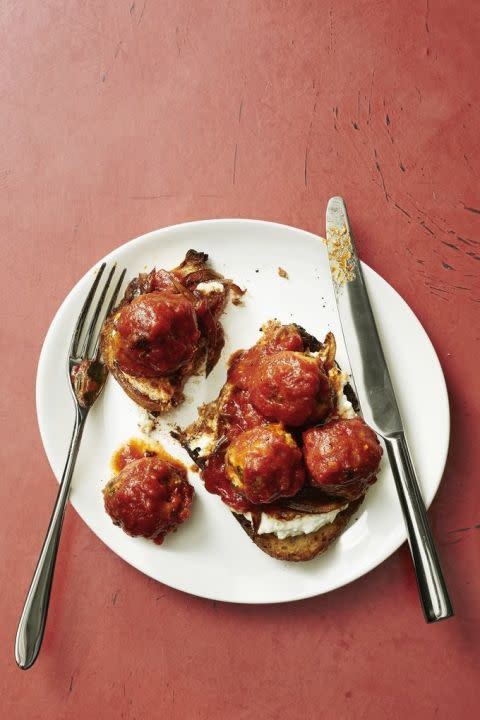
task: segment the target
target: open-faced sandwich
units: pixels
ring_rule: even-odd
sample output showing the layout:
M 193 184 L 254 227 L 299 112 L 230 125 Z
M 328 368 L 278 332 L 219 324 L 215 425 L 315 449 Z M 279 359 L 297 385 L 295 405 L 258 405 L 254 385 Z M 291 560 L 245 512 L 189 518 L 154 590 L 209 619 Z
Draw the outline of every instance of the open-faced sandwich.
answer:
M 219 320 L 231 292 L 237 295 L 243 293 L 238 287 L 208 266 L 208 255 L 190 249 L 182 263 L 171 271 L 161 269 L 141 274 L 130 282 L 120 303 L 105 321 L 101 335 L 101 352 L 103 361 L 122 388 L 136 403 L 147 410 L 162 413 L 182 403 L 184 385 L 188 378 L 204 369 L 207 375 L 218 361 L 224 342 L 223 330 Z
M 322 344 L 296 324 L 282 325 L 275 320 L 264 324 L 262 338 L 250 349 L 237 351 L 230 359 L 227 380 L 216 400 L 200 408 L 198 420 L 176 435 L 201 469 L 201 475 L 207 490 L 220 496 L 242 527 L 259 548 L 275 558 L 293 561 L 309 560 L 325 551 L 342 532 L 362 501 L 369 486 L 375 481 L 382 453 L 381 447 L 375 434 L 355 412 L 355 398 L 347 383 L 348 379 L 335 362 L 335 339 L 330 332 Z

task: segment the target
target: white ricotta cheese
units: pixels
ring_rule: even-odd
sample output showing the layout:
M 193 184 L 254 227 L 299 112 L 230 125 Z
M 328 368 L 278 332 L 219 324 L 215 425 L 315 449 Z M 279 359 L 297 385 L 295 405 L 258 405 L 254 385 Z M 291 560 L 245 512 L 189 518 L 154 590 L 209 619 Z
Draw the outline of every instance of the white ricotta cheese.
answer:
M 196 288 L 197 291 L 203 294 L 210 295 L 208 294 L 214 293 L 223 292 L 224 288 L 223 284 L 218 281 L 209 281 L 207 282 L 202 282 L 197 285 Z
M 203 433 L 203 434 L 195 436 L 189 443 L 192 448 L 199 451 L 198 455 L 201 457 L 208 456 L 212 452 L 215 442 L 215 438 L 213 434 Z
M 338 514 L 347 507 L 348 503 L 339 508 L 329 512 L 320 514 L 304 514 L 290 520 L 282 520 L 269 515 L 265 513 L 261 513 L 261 519 L 259 527 L 257 531 L 259 535 L 273 533 L 280 539 L 316 532 L 320 528 L 333 522 Z M 252 522 L 252 518 L 251 513 L 244 513 L 246 519 Z
M 339 374 L 340 383 L 339 388 L 337 394 L 337 410 L 339 416 L 345 419 L 350 419 L 356 417 L 356 414 L 350 401 L 349 401 L 344 393 L 344 386 L 348 383 L 349 379 L 348 374 L 344 372 Z
M 156 387 L 152 387 L 148 381 L 149 380 L 143 381 L 124 372 L 124 376 L 128 379 L 130 385 L 143 394 L 149 397 L 153 401 L 167 402 L 171 399 L 173 392 L 169 392 L 160 386 Z

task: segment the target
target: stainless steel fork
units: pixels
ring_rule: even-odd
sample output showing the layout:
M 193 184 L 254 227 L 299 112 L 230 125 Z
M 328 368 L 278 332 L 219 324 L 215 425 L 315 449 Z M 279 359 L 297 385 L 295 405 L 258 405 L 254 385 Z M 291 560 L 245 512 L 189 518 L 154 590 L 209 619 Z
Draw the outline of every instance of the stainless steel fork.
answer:
M 101 325 L 114 306 L 126 272 L 125 268 L 119 277 L 100 322 L 99 318 L 106 303 L 107 295 L 117 266 L 112 267 L 104 284 L 96 305 L 90 313 L 96 292 L 106 267 L 104 262 L 99 268 L 85 301 L 74 329 L 68 354 L 67 369 L 69 385 L 75 405 L 75 417 L 73 431 L 66 462 L 53 511 L 46 535 L 20 619 L 15 642 L 15 656 L 18 666 L 23 669 L 28 669 L 36 661 L 41 645 L 46 623 L 53 578 L 66 504 L 68 500 L 71 482 L 86 419 L 90 409 L 103 388 L 108 373 L 99 358 L 100 332 Z M 87 328 L 85 328 L 89 314 L 91 318 Z

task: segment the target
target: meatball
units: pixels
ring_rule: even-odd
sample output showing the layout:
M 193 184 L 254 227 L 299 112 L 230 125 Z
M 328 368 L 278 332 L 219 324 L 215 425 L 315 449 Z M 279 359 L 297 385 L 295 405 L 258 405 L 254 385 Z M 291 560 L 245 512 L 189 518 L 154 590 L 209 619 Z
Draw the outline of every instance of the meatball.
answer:
M 375 433 L 361 418 L 356 417 L 348 420 L 342 419 L 332 421 L 322 426 L 309 429 L 303 435 L 305 461 L 312 485 L 320 488 L 328 494 L 353 499 L 360 497 L 375 479 L 382 453 L 382 449 Z
M 194 489 L 187 480 L 186 472 L 182 468 L 157 457 L 146 457 L 131 462 L 115 477 L 103 489 L 105 509 L 115 524 L 119 526 L 130 536 L 143 536 L 159 544 L 163 542 L 165 535 L 176 530 L 177 526 L 189 518 Z
M 323 371 L 320 363 L 314 358 L 298 352 L 284 351 L 263 358 L 258 365 L 252 377 L 250 388 L 251 401 L 258 411 L 271 420 L 297 427 L 308 422 L 317 422 L 324 419 L 331 411 L 333 406 L 333 394 L 328 377 Z
M 192 302 L 180 294 L 154 291 L 137 297 L 121 309 L 115 321 L 115 329 L 118 333 L 116 353 L 116 360 L 121 370 L 134 376 L 153 377 L 171 374 L 189 362 L 195 353 L 200 335 L 197 322 L 197 317 Z
M 249 501 L 254 504 L 269 503 L 282 496 L 294 496 L 304 483 L 305 474 L 301 451 L 290 434 L 281 425 L 271 424 L 247 430 L 234 439 L 228 448 L 225 458 L 225 468 L 227 476 L 232 484 Z
M 238 351 L 231 356 L 229 363 L 228 381 L 242 389 L 247 389 L 251 383 L 252 376 L 260 361 L 266 356 L 283 351 L 303 351 L 303 341 L 297 328 L 293 325 L 286 325 L 273 328 L 266 328 L 262 340 L 252 347 L 247 350 L 242 350 Z
M 268 420 L 261 414 L 258 411 L 252 403 L 248 391 L 239 389 L 238 387 L 232 387 L 221 406 L 219 416 L 219 436 L 225 436 L 230 443 L 237 436 L 246 430 L 262 425 L 270 424 Z

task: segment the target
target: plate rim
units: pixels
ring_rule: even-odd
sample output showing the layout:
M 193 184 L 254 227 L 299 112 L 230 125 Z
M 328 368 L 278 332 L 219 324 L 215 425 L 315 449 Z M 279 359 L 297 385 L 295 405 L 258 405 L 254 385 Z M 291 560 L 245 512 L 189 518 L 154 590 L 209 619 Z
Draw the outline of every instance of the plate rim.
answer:
M 300 233 L 316 241 L 322 241 L 322 237 L 302 228 L 263 219 L 226 217 L 222 218 L 203 219 L 177 223 L 146 232 L 115 247 L 89 267 L 70 289 L 58 307 L 51 320 L 44 338 L 38 358 L 35 383 L 35 401 L 37 422 L 44 452 L 55 480 L 59 482 L 47 452 L 44 434 L 46 429 L 42 427 L 40 415 L 41 376 L 45 371 L 47 360 L 47 347 L 54 332 L 57 318 L 62 312 L 70 297 L 84 280 L 102 262 L 108 262 L 111 257 L 122 250 L 143 242 L 151 237 L 189 228 L 215 224 L 250 224 Z M 406 528 L 399 542 L 379 561 L 376 557 L 362 564 L 352 576 L 328 589 L 309 592 L 278 599 L 233 599 L 215 593 L 213 598 L 211 594 L 190 590 L 175 583 L 162 581 L 131 559 L 125 559 L 116 548 L 107 542 L 92 528 L 74 502 L 70 499 L 71 506 L 92 533 L 110 550 L 124 562 L 133 567 L 142 574 L 175 590 L 205 599 L 243 605 L 257 605 L 280 604 L 304 600 L 333 592 L 349 585 L 385 562 L 407 541 Z M 429 335 L 414 311 L 395 288 L 373 268 L 361 261 L 362 266 L 368 277 L 370 273 L 379 281 L 386 284 L 418 325 L 428 343 L 438 371 L 438 377 L 442 385 L 443 412 L 445 419 L 446 440 L 438 479 L 430 497 L 425 502 L 427 510 L 435 499 L 443 477 L 448 456 L 451 438 L 451 417 L 448 390 L 443 370 L 434 345 Z

